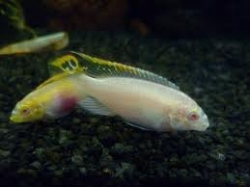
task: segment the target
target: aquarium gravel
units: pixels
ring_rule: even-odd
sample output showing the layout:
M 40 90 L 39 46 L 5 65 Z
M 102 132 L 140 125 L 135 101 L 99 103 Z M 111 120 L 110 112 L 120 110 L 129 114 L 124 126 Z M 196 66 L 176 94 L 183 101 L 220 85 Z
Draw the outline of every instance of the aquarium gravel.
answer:
M 71 33 L 71 43 L 66 50 L 72 50 L 111 60 L 121 62 L 149 70 L 168 78 L 176 84 L 199 103 L 208 115 L 211 126 L 204 132 L 185 131 L 181 132 L 160 133 L 140 130 L 127 125 L 119 118 L 96 116 L 78 108 L 68 116 L 55 120 L 47 120 L 22 124 L 9 124 L 9 115 L 15 104 L 48 77 L 47 62 L 61 52 L 47 52 L 35 54 L 8 56 L 0 56 L 0 182 L 0 186 L 36 186 L 55 185 L 88 186 L 151 186 L 163 184 L 170 186 L 233 186 L 245 187 L 250 185 L 250 96 L 249 92 L 250 78 L 250 43 L 242 40 L 214 39 L 190 40 L 186 39 L 170 40 L 151 37 L 139 37 L 133 34 L 94 32 Z

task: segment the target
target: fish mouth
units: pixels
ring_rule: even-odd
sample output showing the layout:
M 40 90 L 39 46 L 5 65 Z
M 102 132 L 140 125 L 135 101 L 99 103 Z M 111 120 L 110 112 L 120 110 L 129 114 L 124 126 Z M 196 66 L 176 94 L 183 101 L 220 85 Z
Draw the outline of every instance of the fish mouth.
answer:
M 16 117 L 15 116 L 17 112 L 14 110 L 13 110 L 9 118 L 10 122 L 15 122 L 16 118 L 15 120 Z
M 204 114 L 202 117 L 202 121 L 204 122 L 199 125 L 197 130 L 200 131 L 204 131 L 209 127 L 209 123 L 207 115 Z
M 16 121 L 15 117 L 11 116 L 10 115 L 9 121 L 13 123 L 16 123 Z
M 205 131 L 209 126 L 209 124 L 208 123 L 204 123 L 198 126 L 200 127 L 195 130 L 199 131 Z
M 22 122 L 22 121 L 18 115 L 18 112 L 15 110 L 13 110 L 9 118 L 10 122 L 14 123 L 18 123 Z
M 13 115 L 11 115 L 9 119 L 11 121 L 9 122 L 16 123 L 20 123 L 21 122 L 19 118 L 17 116 Z

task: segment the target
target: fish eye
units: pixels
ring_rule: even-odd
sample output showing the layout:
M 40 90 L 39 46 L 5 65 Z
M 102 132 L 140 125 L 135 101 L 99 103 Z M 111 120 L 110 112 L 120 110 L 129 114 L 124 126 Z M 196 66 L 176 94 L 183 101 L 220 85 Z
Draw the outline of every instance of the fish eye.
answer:
M 199 119 L 199 115 L 195 112 L 190 112 L 190 114 L 188 116 L 189 120 L 194 121 L 198 120 Z
M 28 108 L 24 108 L 21 110 L 21 114 L 25 116 L 29 115 L 30 114 L 30 110 Z

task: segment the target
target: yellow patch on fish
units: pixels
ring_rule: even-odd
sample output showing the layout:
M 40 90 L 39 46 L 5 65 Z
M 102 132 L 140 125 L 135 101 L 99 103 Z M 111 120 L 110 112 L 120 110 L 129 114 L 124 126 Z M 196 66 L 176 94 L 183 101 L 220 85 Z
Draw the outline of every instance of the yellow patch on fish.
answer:
M 43 83 L 37 88 L 27 95 L 20 101 L 16 105 L 12 112 L 10 117 L 10 121 L 17 123 L 27 122 L 49 118 L 53 119 L 64 116 L 70 112 L 76 107 L 78 102 L 84 98 L 84 93 L 81 88 L 78 87 L 79 83 L 78 80 L 73 77 L 69 76 L 62 76 L 64 77 L 56 80 L 53 76 L 54 80 L 49 79 Z
M 49 69 L 52 75 L 63 72 L 65 72 L 69 74 L 74 74 L 78 72 L 83 72 L 85 68 L 80 65 L 78 59 L 74 56 L 70 54 L 65 55 L 49 63 Z

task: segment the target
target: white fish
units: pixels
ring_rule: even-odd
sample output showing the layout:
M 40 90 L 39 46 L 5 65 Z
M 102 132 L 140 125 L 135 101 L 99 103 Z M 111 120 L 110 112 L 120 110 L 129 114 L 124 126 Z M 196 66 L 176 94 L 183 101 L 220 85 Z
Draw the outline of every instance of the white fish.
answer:
M 65 32 L 57 32 L 59 33 L 55 33 L 44 36 L 39 37 L 32 39 L 19 42 L 12 44 L 10 44 L 2 48 L 0 48 L 0 55 L 5 55 L 23 53 L 29 53 L 42 51 L 47 50 L 58 50 L 63 48 L 67 46 L 69 42 L 69 37 L 67 33 Z
M 72 73 L 77 70 L 82 69 L 83 73 L 79 77 L 81 80 L 81 86 L 84 90 L 86 97 L 79 102 L 79 106 L 95 114 L 111 116 L 119 116 L 125 120 L 128 124 L 144 129 L 153 130 L 162 132 L 176 130 L 192 130 L 203 131 L 207 129 L 209 125 L 207 116 L 199 105 L 194 100 L 184 93 L 179 90 L 179 88 L 165 78 L 147 71 L 113 62 L 106 61 L 102 59 L 95 58 L 81 53 L 74 53 L 72 56 L 73 61 L 68 60 L 64 62 L 60 60 L 49 65 L 58 67 L 65 72 Z

